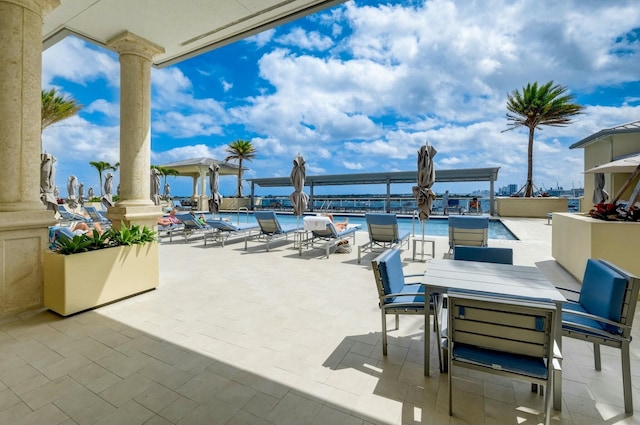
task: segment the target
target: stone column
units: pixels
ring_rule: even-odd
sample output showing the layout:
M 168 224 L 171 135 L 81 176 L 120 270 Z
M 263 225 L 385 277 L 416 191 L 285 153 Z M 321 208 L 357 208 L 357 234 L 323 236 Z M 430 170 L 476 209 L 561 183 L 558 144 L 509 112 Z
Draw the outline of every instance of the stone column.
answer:
M 0 0 L 0 157 L 2 161 L 0 168 L 0 317 L 41 306 L 43 297 L 43 256 L 48 243 L 48 226 L 56 223 L 52 211 L 47 211 L 39 199 L 40 195 L 41 111 L 42 36 L 43 14 L 59 5 L 58 0 Z
M 121 76 L 120 107 L 120 199 L 115 207 L 109 208 L 107 216 L 117 225 L 122 221 L 128 224 L 134 223 L 151 227 L 156 225 L 157 217 L 161 215 L 161 209 L 150 200 L 150 179 L 151 77 L 151 64 L 153 56 L 164 52 L 164 49 L 134 34 L 125 31 L 107 42 L 107 46 L 120 54 Z

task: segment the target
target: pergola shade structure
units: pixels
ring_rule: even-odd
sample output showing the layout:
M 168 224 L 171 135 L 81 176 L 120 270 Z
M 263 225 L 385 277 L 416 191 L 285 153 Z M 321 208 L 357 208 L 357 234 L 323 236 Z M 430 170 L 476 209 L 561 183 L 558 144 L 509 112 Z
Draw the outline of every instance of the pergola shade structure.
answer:
M 191 177 L 193 180 L 193 187 L 191 199 L 198 202 L 198 210 L 204 210 L 208 199 L 206 189 L 208 185 L 209 166 L 216 163 L 219 167 L 219 176 L 230 175 L 237 176 L 239 168 L 238 165 L 231 164 L 227 162 L 217 160 L 210 158 L 203 157 L 199 158 L 189 159 L 161 165 L 162 167 L 175 170 L 179 172 L 181 176 Z M 200 189 L 198 194 L 198 183 Z
M 389 205 L 391 193 L 391 184 L 412 184 L 417 182 L 417 171 L 413 171 L 388 172 L 345 174 L 306 176 L 305 185 L 310 187 L 310 205 L 313 201 L 314 187 L 321 186 L 355 185 L 384 184 L 388 187 L 386 193 L 387 199 L 386 204 Z M 491 208 L 490 213 L 494 215 L 494 184 L 498 176 L 499 167 L 485 168 L 460 169 L 452 170 L 437 170 L 435 182 L 469 182 L 488 181 L 490 186 L 490 202 Z M 289 177 L 264 178 L 248 179 L 251 183 L 251 197 L 254 198 L 255 186 L 266 187 L 281 187 L 292 186 Z

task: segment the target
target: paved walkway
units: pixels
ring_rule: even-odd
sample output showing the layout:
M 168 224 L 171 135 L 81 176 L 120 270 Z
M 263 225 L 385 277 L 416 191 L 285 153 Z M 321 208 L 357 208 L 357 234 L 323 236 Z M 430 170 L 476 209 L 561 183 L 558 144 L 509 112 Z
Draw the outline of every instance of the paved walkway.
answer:
M 290 243 L 275 242 L 268 254 L 261 243 L 251 242 L 246 252 L 242 241 L 204 247 L 200 239 L 186 244 L 179 240 L 161 245 L 161 284 L 157 290 L 66 319 L 43 310 L 0 321 L 0 424 L 382 424 L 536 424 L 541 418 L 542 398 L 530 392 L 528 384 L 460 370 L 456 375 L 454 417 L 447 414 L 447 380 L 437 369 L 437 352 L 432 348 L 431 378 L 422 376 L 422 335 L 424 331 L 419 318 L 402 317 L 400 331 L 390 331 L 389 356 L 381 355 L 380 315 L 370 264 L 373 254 L 367 254 L 358 265 L 356 251 L 324 258 L 322 248 L 305 252 L 301 258 Z M 553 424 L 640 423 L 640 414 L 624 417 L 619 351 L 603 349 L 603 372 L 594 371 L 591 346 L 565 339 L 563 412 L 554 412 Z M 515 264 L 540 266 L 555 284 L 575 284 L 575 280 L 553 261 L 550 248 L 551 228 L 545 219 L 504 220 L 521 241 L 489 241 L 494 246 L 513 246 Z M 636 406 L 640 405 L 638 347 L 636 341 L 631 345 Z M 411 262 L 411 251 L 403 252 L 407 273 L 421 273 L 429 263 Z M 436 257 L 443 257 L 447 249 L 447 238 L 436 237 Z M 357 233 L 358 244 L 368 240 L 366 232 Z

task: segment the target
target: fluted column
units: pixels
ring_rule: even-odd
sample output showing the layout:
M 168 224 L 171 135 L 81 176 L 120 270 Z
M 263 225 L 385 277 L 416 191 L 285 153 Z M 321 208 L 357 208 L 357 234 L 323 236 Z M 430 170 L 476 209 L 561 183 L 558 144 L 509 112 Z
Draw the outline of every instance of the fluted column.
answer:
M 154 205 L 150 198 L 150 179 L 151 77 L 151 65 L 153 56 L 164 52 L 163 48 L 129 32 L 124 32 L 108 41 L 107 46 L 119 52 L 121 71 L 120 106 L 120 199 L 116 206 L 109 209 L 108 217 L 118 224 L 121 220 L 129 223 L 133 221 L 140 224 L 154 225 L 156 219 L 161 213 L 160 208 Z
M 39 201 L 40 181 L 41 123 L 42 24 L 43 9 L 49 9 L 52 3 L 44 0 L 0 0 L 0 156 L 3 160 L 0 169 L 0 212 L 8 211 L 42 210 L 45 206 Z
M 2 161 L 0 168 L 0 317 L 41 306 L 43 297 L 43 255 L 48 242 L 48 226 L 55 223 L 53 211 L 47 211 L 40 201 L 41 105 L 42 35 L 43 15 L 59 5 L 59 0 L 0 0 L 0 157 Z

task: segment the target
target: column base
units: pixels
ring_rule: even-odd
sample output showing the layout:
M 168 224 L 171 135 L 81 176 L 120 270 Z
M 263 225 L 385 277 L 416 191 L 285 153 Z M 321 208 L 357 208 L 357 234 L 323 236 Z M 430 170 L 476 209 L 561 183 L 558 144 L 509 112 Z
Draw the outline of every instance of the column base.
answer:
M 146 226 L 153 229 L 157 226 L 157 219 L 163 214 L 160 206 L 153 205 L 149 206 L 137 206 L 122 202 L 113 207 L 109 207 L 106 217 L 111 220 L 113 226 L 119 229 L 123 221 L 128 227 L 132 224 Z
M 56 224 L 53 211 L 41 210 L 35 211 L 0 212 L 0 317 L 4 317 L 41 307 L 43 303 L 43 255 L 49 244 L 49 237 L 48 226 Z

